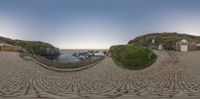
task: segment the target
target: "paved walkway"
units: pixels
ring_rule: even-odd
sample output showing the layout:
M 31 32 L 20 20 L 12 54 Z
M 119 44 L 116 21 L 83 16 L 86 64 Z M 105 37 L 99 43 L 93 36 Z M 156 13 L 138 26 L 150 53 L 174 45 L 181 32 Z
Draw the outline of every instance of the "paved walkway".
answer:
M 58 72 L 47 69 L 42 67 L 36 63 L 32 61 L 29 57 L 21 58 L 18 53 L 10 52 L 0 52 L 0 98 L 15 99 L 39 98 L 44 99 L 42 98 L 75 99 L 110 99 L 114 98 L 119 99 L 164 99 L 168 98 L 179 99 L 188 99 L 187 97 L 196 99 L 200 97 L 200 52 L 179 53 L 171 52 L 166 52 L 156 51 L 158 58 L 157 62 L 148 68 L 147 69 L 134 71 L 126 70 L 120 68 L 114 64 L 111 58 L 107 57 L 103 61 L 88 69 L 76 72 Z

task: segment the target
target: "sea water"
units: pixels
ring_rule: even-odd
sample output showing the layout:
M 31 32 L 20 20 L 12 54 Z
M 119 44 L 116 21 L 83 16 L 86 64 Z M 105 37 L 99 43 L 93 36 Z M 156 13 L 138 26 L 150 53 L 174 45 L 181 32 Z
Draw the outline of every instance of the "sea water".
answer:
M 56 59 L 57 62 L 64 63 L 73 63 L 81 61 L 78 57 L 73 56 L 74 53 L 85 52 L 89 51 L 87 50 L 60 50 L 61 55 Z M 98 55 L 102 55 L 104 50 L 96 50 L 94 51 L 98 51 L 100 52 L 96 53 Z
M 73 56 L 74 53 L 82 52 L 84 50 L 60 50 L 61 55 L 56 59 L 58 61 L 56 62 L 65 63 L 73 63 L 81 61 L 81 60 L 76 57 Z

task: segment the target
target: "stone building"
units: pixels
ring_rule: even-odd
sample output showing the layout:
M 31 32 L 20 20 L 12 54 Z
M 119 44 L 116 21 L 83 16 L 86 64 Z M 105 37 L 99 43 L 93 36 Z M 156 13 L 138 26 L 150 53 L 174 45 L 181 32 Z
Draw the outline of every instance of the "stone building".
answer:
M 183 40 L 176 42 L 176 51 L 186 52 L 189 51 L 193 51 L 197 50 L 197 47 L 195 42 L 192 42 L 185 39 L 181 39 Z

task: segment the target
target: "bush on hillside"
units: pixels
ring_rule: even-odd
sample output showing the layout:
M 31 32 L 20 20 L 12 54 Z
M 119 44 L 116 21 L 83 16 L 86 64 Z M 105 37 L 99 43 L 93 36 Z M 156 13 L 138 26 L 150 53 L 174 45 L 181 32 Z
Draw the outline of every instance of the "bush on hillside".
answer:
M 115 63 L 119 66 L 127 69 L 136 70 L 143 69 L 147 67 L 148 67 L 154 63 L 157 58 L 156 53 L 155 55 L 152 51 L 145 47 L 133 45 L 118 45 L 120 46 L 115 46 L 111 47 L 110 52 L 111 52 L 111 56 Z
M 157 45 L 162 44 L 164 49 L 167 50 L 175 50 L 176 48 L 176 42 L 181 41 L 179 40 L 185 39 L 191 42 L 200 43 L 200 36 L 197 36 L 185 34 L 181 34 L 174 32 L 175 33 L 171 32 L 173 33 L 169 32 L 166 32 L 162 33 L 152 33 L 140 36 L 137 37 L 132 40 L 129 41 L 128 44 L 132 44 L 139 45 L 147 47 L 154 45 L 155 46 L 159 46 Z M 155 44 L 152 44 L 152 39 L 155 39 Z
M 28 52 L 28 53 L 41 56 L 45 57 L 49 59 L 53 59 L 57 58 L 60 54 L 59 49 L 50 44 L 44 42 L 38 41 L 31 41 L 15 40 L 3 37 L 0 36 L 0 43 L 5 43 L 10 44 L 16 46 L 20 46 Z

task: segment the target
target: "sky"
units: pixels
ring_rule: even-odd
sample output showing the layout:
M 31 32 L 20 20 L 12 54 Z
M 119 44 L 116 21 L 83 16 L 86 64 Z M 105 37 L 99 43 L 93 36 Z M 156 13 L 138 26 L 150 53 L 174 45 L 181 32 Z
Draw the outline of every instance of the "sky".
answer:
M 196 35 L 200 35 L 200 0 L 0 0 L 0 36 L 9 37 L 7 38 L 26 40 L 37 41 L 41 41 L 53 44 L 55 46 L 61 49 L 108 49 L 110 46 L 120 44 L 127 44 L 128 41 L 138 36 L 149 33 L 160 32 L 173 32 L 186 33 Z

